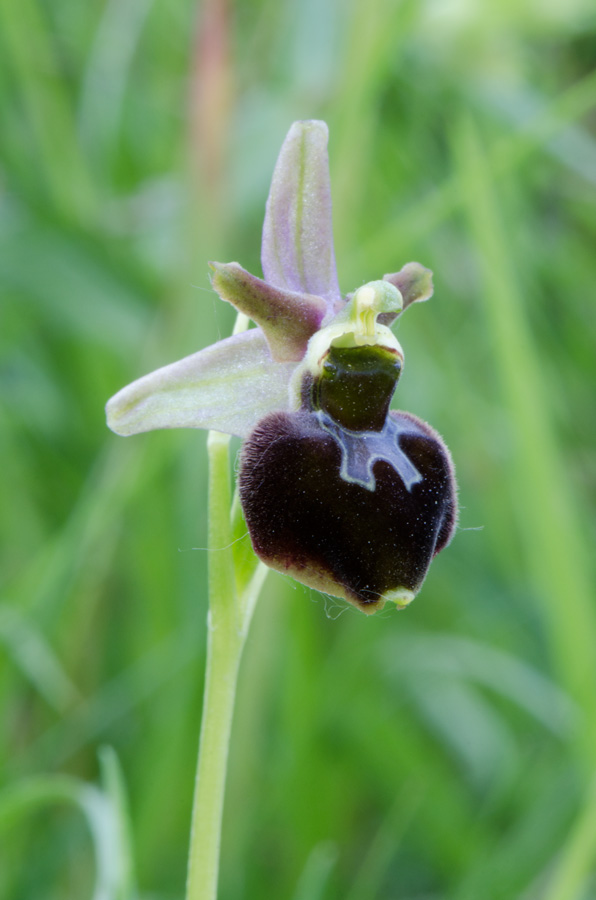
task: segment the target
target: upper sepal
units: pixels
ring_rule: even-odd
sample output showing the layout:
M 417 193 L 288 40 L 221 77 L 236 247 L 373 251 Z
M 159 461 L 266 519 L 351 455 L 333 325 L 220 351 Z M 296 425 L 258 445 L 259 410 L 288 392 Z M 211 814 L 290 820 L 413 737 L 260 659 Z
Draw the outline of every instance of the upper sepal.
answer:
M 295 122 L 291 127 L 280 152 L 273 175 L 264 221 L 261 259 L 265 280 L 277 288 L 324 297 L 330 314 L 341 307 L 341 297 L 337 276 L 333 243 L 330 182 L 327 148 L 328 130 L 325 122 L 313 120 Z

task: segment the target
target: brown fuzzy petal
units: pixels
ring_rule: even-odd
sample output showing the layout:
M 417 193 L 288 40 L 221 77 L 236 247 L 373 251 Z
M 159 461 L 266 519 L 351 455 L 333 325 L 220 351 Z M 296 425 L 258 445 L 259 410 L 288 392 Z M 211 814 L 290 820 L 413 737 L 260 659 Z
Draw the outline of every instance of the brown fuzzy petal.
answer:
M 279 362 L 298 361 L 304 356 L 309 339 L 319 329 L 326 312 L 326 303 L 321 297 L 276 288 L 248 272 L 235 262 L 224 264 L 211 262 L 211 283 L 221 298 L 249 317 L 260 326 L 267 340 L 273 359 Z
M 409 262 L 403 266 L 399 272 L 384 275 L 383 280 L 393 284 L 401 293 L 403 300 L 403 308 L 399 314 L 385 314 L 379 317 L 381 324 L 390 325 L 395 319 L 397 315 L 401 315 L 406 308 L 415 302 L 422 302 L 431 298 L 434 290 L 431 270 L 416 262 Z

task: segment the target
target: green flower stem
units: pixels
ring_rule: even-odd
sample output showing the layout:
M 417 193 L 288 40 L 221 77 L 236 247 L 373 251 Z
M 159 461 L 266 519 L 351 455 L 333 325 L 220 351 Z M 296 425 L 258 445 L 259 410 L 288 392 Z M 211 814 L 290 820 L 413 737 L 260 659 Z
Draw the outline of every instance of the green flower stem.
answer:
M 218 878 L 222 818 L 228 753 L 239 665 L 252 613 L 266 570 L 245 554 L 234 550 L 235 533 L 238 526 L 238 515 L 231 516 L 231 499 L 229 457 L 229 437 L 212 431 L 208 439 L 209 473 L 209 599 L 206 676 L 188 865 L 187 900 L 216 900 Z

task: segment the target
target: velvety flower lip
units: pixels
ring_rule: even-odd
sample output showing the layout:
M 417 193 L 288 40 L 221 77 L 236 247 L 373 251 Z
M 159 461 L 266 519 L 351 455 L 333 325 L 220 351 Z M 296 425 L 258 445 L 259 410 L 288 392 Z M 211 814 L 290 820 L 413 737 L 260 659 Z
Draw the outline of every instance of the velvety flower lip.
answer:
M 239 477 L 240 495 L 254 550 L 268 566 L 311 587 L 346 600 L 367 615 L 382 609 L 388 602 L 403 610 L 418 594 L 434 556 L 450 542 L 457 520 L 456 488 L 450 455 L 439 435 L 428 425 L 409 413 L 390 411 L 388 419 L 399 438 L 399 445 L 386 445 L 374 465 L 375 490 L 357 478 L 343 478 L 341 470 L 342 446 L 312 411 L 305 407 L 296 413 L 275 412 L 262 419 L 242 447 Z M 413 476 L 408 483 L 401 475 L 394 454 L 406 457 Z
M 220 297 L 250 317 L 258 327 L 226 339 L 142 377 L 118 392 L 106 403 L 107 424 L 115 433 L 126 436 L 155 429 L 184 427 L 210 429 L 245 437 L 267 412 L 289 411 L 296 406 L 292 378 L 304 359 L 310 339 L 342 313 L 354 294 L 342 298 L 338 282 L 333 243 L 331 197 L 327 148 L 328 130 L 326 123 L 316 120 L 294 122 L 279 154 L 266 207 L 262 243 L 263 279 L 247 272 L 237 263 L 210 263 L 211 283 Z M 382 278 L 396 288 L 402 297 L 401 310 L 432 295 L 432 272 L 413 261 L 397 272 Z M 379 315 L 379 324 L 389 325 L 401 311 L 396 309 Z

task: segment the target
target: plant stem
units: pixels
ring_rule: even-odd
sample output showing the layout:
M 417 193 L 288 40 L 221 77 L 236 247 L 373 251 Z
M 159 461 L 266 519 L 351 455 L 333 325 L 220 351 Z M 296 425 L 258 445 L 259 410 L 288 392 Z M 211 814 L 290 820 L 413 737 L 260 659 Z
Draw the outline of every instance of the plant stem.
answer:
M 187 889 L 187 900 L 216 900 L 217 890 L 222 816 L 228 752 L 238 671 L 243 642 L 231 639 L 225 629 L 217 628 L 210 624 L 209 630 L 205 689 L 190 846 Z
M 217 894 L 222 819 L 228 754 L 239 665 L 256 593 L 262 583 L 254 574 L 249 585 L 239 578 L 232 545 L 231 500 L 229 462 L 229 437 L 211 431 L 208 441 L 209 467 L 209 601 L 206 672 L 199 752 L 192 818 L 186 900 L 216 900 Z

